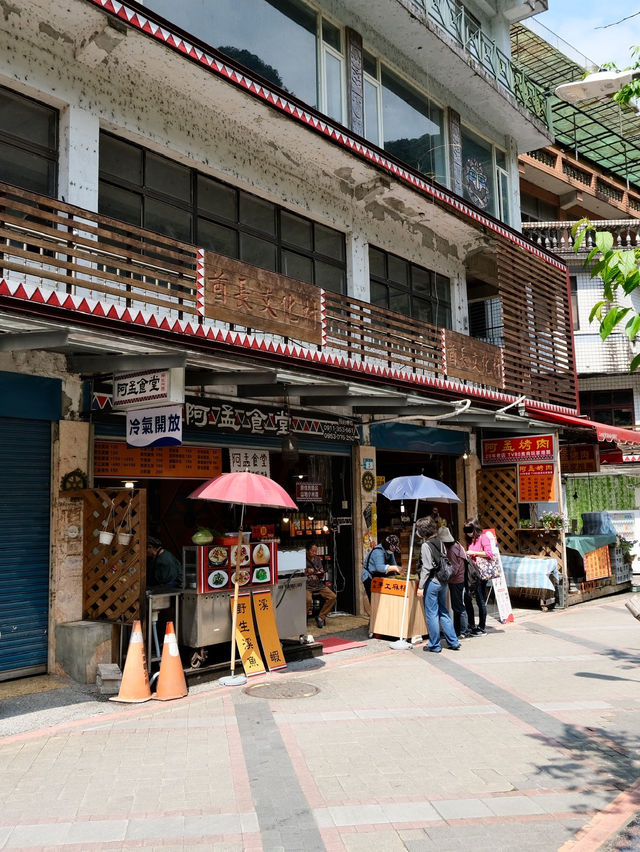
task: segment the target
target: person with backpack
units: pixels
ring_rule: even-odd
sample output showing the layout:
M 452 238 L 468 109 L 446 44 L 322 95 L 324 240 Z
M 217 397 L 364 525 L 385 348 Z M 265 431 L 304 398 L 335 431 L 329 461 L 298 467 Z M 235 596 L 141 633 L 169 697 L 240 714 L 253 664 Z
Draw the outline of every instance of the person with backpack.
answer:
M 394 534 L 382 533 L 381 541 L 370 551 L 365 560 L 361 574 L 361 578 L 369 603 L 371 602 L 371 584 L 373 577 L 399 573 L 395 556 L 400 554 L 399 538 Z
M 494 556 L 491 540 L 480 525 L 477 518 L 470 518 L 464 524 L 463 531 L 467 540 L 467 546 L 466 550 L 470 565 L 469 576 L 469 593 L 467 599 L 467 611 L 469 626 L 469 635 L 473 637 L 481 637 L 487 635 L 485 628 L 487 615 L 486 601 L 488 581 L 481 578 L 477 568 L 477 559 L 482 558 L 492 560 Z M 473 604 L 474 599 L 478 608 L 478 625 L 476 628 Z
M 441 630 L 444 635 L 450 649 L 459 651 L 461 644 L 455 630 L 446 602 L 447 588 L 449 580 L 454 573 L 454 569 L 447 556 L 445 546 L 438 537 L 436 525 L 431 517 L 420 518 L 416 523 L 416 533 L 422 540 L 420 555 L 420 571 L 417 595 L 424 598 L 425 614 L 429 638 L 424 650 L 429 652 L 440 653 L 442 649 L 441 640 Z
M 437 536 L 445 546 L 448 558 L 454 568 L 454 572 L 449 581 L 448 587 L 455 631 L 459 639 L 468 639 L 468 618 L 465 603 L 465 576 L 467 568 L 467 555 L 461 543 L 455 540 L 448 527 L 438 527 Z

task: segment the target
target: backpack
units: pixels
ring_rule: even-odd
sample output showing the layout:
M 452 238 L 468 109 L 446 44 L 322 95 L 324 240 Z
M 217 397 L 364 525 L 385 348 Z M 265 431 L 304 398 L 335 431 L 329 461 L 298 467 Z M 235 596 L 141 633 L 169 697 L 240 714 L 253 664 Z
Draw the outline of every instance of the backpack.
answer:
M 445 550 L 444 545 L 440 544 L 440 546 L 428 539 L 427 543 L 431 551 L 435 566 L 434 573 L 435 579 L 442 585 L 446 585 L 449 581 L 455 570 L 448 557 Z

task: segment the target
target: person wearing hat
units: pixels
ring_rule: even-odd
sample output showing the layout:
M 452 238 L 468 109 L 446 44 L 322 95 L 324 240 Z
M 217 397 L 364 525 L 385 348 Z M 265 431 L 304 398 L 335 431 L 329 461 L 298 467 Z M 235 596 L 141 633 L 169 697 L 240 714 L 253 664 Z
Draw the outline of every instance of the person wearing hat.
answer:
M 442 650 L 441 633 L 445 638 L 449 648 L 454 651 L 460 650 L 460 642 L 448 609 L 446 599 L 448 583 L 442 583 L 436 578 L 437 566 L 432 549 L 429 545 L 430 541 L 436 550 L 443 552 L 444 546 L 437 533 L 438 529 L 433 518 L 429 516 L 417 520 L 415 527 L 416 534 L 422 541 L 420 553 L 420 569 L 418 587 L 416 591 L 417 597 L 424 599 L 425 617 L 429 639 L 423 650 L 440 654 Z
M 182 565 L 175 556 L 163 547 L 161 541 L 155 537 L 147 536 L 147 556 L 148 560 L 147 571 L 147 587 L 165 587 L 180 588 L 183 584 L 183 572 Z
M 465 591 L 465 573 L 467 561 L 467 555 L 461 543 L 455 540 L 447 526 L 437 529 L 437 537 L 445 546 L 448 558 L 454 568 L 454 573 L 451 577 L 448 585 L 453 616 L 454 629 L 459 639 L 468 639 L 468 620 L 464 597 Z
M 361 579 L 369 602 L 371 602 L 371 585 L 373 577 L 399 573 L 396 557 L 400 555 L 399 539 L 395 534 L 383 533 L 381 540 L 369 553 L 365 560 L 361 574 Z

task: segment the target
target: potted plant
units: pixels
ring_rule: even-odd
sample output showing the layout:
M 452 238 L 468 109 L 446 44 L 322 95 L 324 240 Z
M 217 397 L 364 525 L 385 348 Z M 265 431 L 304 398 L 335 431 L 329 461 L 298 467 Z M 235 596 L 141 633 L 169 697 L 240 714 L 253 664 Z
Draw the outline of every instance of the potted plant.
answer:
M 108 545 L 112 543 L 116 532 L 115 523 L 115 507 L 112 499 L 108 517 L 102 521 L 102 525 L 103 529 L 99 531 L 99 540 L 100 544 Z
M 532 528 L 532 524 L 531 520 L 527 519 L 519 519 L 519 527 L 522 529 L 530 529 Z
M 632 551 L 632 549 L 636 543 L 636 541 L 631 541 L 620 537 L 619 545 L 622 552 L 623 562 L 630 565 L 633 561 L 635 555 Z
M 541 515 L 539 520 L 542 527 L 546 530 L 560 530 L 565 528 L 565 518 L 561 513 L 551 512 L 546 512 Z

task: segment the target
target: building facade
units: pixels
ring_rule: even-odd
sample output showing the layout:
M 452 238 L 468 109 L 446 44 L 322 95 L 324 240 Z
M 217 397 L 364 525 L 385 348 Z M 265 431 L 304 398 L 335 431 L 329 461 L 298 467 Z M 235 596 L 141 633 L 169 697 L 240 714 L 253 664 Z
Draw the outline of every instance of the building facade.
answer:
M 0 290 L 1 443 L 7 455 L 5 488 L 19 518 L 37 495 L 38 535 L 25 540 L 8 520 L 2 538 L 14 590 L 4 607 L 0 677 L 56 668 L 56 626 L 93 618 L 127 621 L 141 609 L 146 527 L 180 549 L 199 521 L 183 506 L 188 483 L 232 467 L 239 451 L 270 457 L 271 473 L 282 480 L 298 474 L 322 488 L 299 496 L 303 526 L 321 515 L 343 610 L 361 609 L 360 561 L 377 534 L 375 477 L 419 469 L 450 484 L 466 497 L 450 520 L 455 526 L 475 501 L 475 446 L 478 438 L 524 427 L 509 411 L 525 398 L 544 411 L 578 412 L 565 263 L 519 233 L 518 155 L 552 142 L 546 96 L 509 58 L 509 28 L 533 8 L 517 1 L 460 4 L 457 0 L 305 3 L 300 0 L 248 0 L 241 16 L 235 3 L 118 3 L 111 0 L 73 0 L 64 7 L 29 0 L 8 11 L 2 34 L 0 158 L 4 249 Z M 183 403 L 183 445 L 193 451 L 178 475 L 155 459 L 151 468 L 127 468 L 125 417 L 116 412 L 114 375 L 143 374 L 176 370 Z M 134 543 L 108 560 L 94 545 L 103 510 L 131 477 L 145 494 Z M 39 480 L 29 489 L 23 453 L 38 461 Z M 385 525 L 398 521 L 384 508 Z M 197 450 L 206 461 L 195 470 Z

